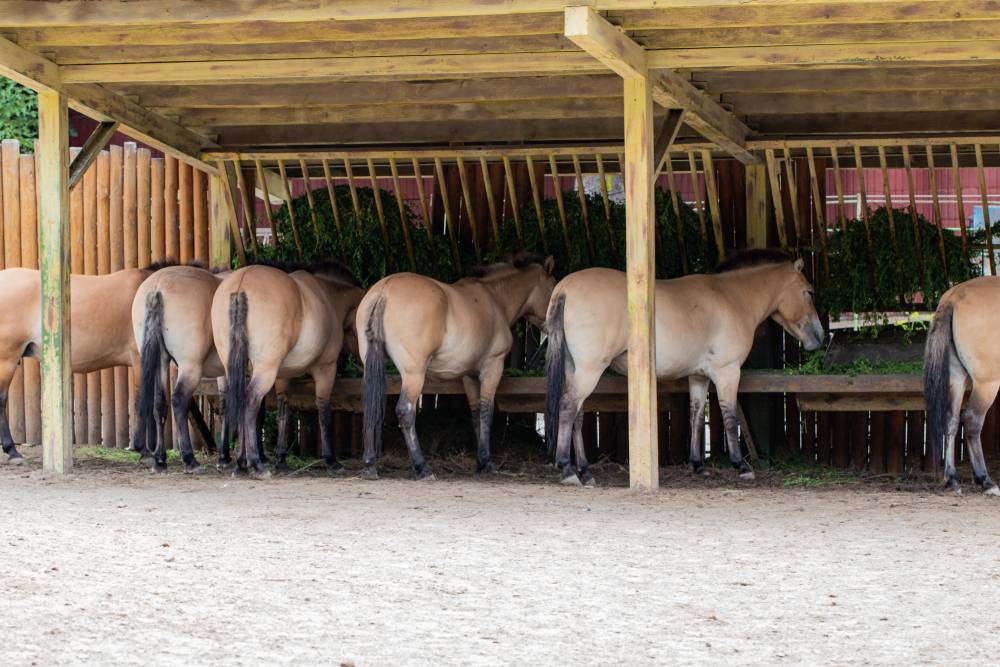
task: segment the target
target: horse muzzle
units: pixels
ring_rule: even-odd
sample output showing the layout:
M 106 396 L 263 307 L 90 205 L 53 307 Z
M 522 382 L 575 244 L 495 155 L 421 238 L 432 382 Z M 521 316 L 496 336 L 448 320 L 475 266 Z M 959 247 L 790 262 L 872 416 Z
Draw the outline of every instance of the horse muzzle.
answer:
M 819 349 L 822 345 L 825 338 L 825 332 L 818 318 L 800 322 L 799 328 L 803 335 L 799 337 L 806 351 L 813 351 Z

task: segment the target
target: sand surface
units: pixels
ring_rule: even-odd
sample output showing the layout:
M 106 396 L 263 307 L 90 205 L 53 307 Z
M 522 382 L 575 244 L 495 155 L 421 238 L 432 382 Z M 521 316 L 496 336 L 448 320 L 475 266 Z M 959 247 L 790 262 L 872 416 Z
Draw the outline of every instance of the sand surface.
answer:
M 728 471 L 703 484 L 686 484 L 641 496 L 622 488 L 566 489 L 545 480 L 483 482 L 463 475 L 428 483 L 393 477 L 375 482 L 304 475 L 259 482 L 215 474 L 154 476 L 132 466 L 90 462 L 66 479 L 45 478 L 33 462 L 23 469 L 0 465 L 0 558 L 4 564 L 0 597 L 6 628 L 0 647 L 0 665 L 291 665 L 722 664 L 991 664 L 1000 654 L 1000 502 L 967 488 L 962 498 L 933 491 L 894 491 L 853 487 L 786 489 L 762 482 L 738 483 Z

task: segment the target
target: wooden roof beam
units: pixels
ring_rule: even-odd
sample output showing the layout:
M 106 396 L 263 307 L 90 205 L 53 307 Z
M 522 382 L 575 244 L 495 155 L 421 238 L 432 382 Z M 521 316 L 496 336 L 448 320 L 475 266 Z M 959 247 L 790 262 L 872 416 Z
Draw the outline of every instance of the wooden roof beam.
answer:
M 687 124 L 734 157 L 747 164 L 756 163 L 759 159 L 744 147 L 749 129 L 705 93 L 697 89 L 682 76 L 674 72 L 661 72 L 653 76 L 653 98 L 656 103 L 668 109 L 685 109 Z M 650 76 L 647 52 L 588 5 L 565 8 L 565 36 L 623 77 Z
M 200 151 L 211 145 L 200 136 L 163 117 L 144 108 L 124 97 L 115 94 L 96 84 L 69 84 L 62 78 L 60 69 L 56 64 L 5 39 L 0 37 L 0 73 L 36 91 L 63 93 L 68 99 L 71 107 L 102 122 L 117 122 L 124 133 L 210 173 L 216 172 L 213 167 L 201 161 Z

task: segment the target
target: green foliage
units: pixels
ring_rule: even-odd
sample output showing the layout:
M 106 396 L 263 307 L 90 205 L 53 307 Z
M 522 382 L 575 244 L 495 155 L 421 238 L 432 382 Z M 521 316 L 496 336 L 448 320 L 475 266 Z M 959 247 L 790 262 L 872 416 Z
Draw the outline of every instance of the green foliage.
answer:
M 357 188 L 360 216 L 355 215 L 348 185 L 339 185 L 335 189 L 343 236 L 337 232 L 327 190 L 323 187 L 312 191 L 319 227 L 318 236 L 313 223 L 307 199 L 304 195 L 293 200 L 294 218 L 301 237 L 304 261 L 332 258 L 343 260 L 363 286 L 369 286 L 387 274 L 410 270 L 396 199 L 390 193 L 382 192 L 381 197 L 389 240 L 387 253 L 382 237 L 373 190 L 369 188 Z M 564 198 L 569 243 L 567 247 L 556 201 L 544 200 L 542 208 L 545 244 L 533 203 L 529 201 L 519 210 L 522 232 L 520 240 L 513 219 L 500 225 L 500 248 L 496 248 L 491 237 L 485 239 L 483 262 L 497 261 L 507 254 L 529 251 L 554 255 L 558 276 L 592 266 L 601 266 L 624 269 L 625 245 L 625 206 L 619 203 L 610 202 L 611 226 L 610 231 L 601 196 L 589 195 L 585 198 L 595 255 L 591 257 L 581 204 L 575 193 L 567 193 Z M 425 228 L 414 226 L 415 216 L 406 208 L 417 272 L 447 282 L 454 282 L 477 263 L 472 248 L 466 244 L 460 249 L 463 272 L 456 270 L 448 237 L 439 232 L 428 238 Z M 656 194 L 657 278 L 682 276 L 676 222 L 668 191 L 657 190 Z M 709 223 L 707 240 L 702 237 L 698 216 L 690 206 L 680 201 L 681 220 L 689 272 L 706 272 L 716 263 L 717 253 Z M 286 205 L 274 214 L 278 244 L 261 250 L 266 258 L 296 260 L 298 255 Z
M 4 77 L 0 77 L 0 139 L 14 139 L 29 147 L 38 136 L 37 113 L 37 97 L 34 92 Z
M 915 294 L 922 293 L 924 303 L 930 308 L 935 307 L 942 294 L 953 284 L 967 280 L 979 274 L 979 269 L 963 256 L 961 238 L 950 232 L 944 231 L 945 254 L 948 262 L 948 280 L 945 275 L 940 254 L 937 227 L 918 214 L 916 223 L 921 241 L 921 253 L 917 254 L 913 219 L 908 210 L 893 209 L 897 240 L 893 244 L 887 211 L 883 206 L 869 216 L 872 240 L 870 249 L 865 226 L 860 220 L 849 221 L 845 230 L 838 227 L 829 237 L 830 277 L 820 283 L 819 306 L 833 317 L 845 312 L 876 312 L 912 310 Z M 921 283 L 921 266 L 926 280 L 926 292 Z
M 824 367 L 823 363 L 826 351 L 821 349 L 809 353 L 801 364 L 797 367 L 788 367 L 782 370 L 785 375 L 846 375 L 850 376 L 869 375 L 921 374 L 923 370 L 923 360 L 903 361 L 894 361 L 874 363 L 867 359 L 859 358 L 848 364 L 844 364 Z

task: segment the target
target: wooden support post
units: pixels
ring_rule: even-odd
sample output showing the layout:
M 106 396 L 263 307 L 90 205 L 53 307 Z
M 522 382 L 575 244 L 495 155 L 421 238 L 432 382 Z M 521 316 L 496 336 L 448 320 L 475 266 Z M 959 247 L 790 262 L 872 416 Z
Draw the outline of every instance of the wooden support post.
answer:
M 355 214 L 355 218 L 359 231 L 361 227 L 361 216 L 360 207 L 356 185 L 354 180 L 352 164 L 349 158 L 345 157 L 343 160 L 353 209 Z
M 774 149 L 766 149 L 765 154 L 766 166 L 772 197 L 779 241 L 781 248 L 787 248 L 787 230 L 785 226 L 784 210 L 780 185 L 780 180 L 779 167 L 777 163 Z
M 821 258 L 825 275 L 829 275 L 829 259 L 826 240 L 827 232 L 827 226 L 825 214 L 825 200 L 821 195 L 813 151 L 811 146 L 806 148 L 812 198 L 815 217 L 815 232 L 820 243 Z
M 595 157 L 598 173 L 600 189 L 609 243 L 612 249 L 613 256 L 617 256 L 617 247 L 615 241 L 615 236 L 613 223 L 611 215 L 610 201 L 607 178 L 603 162 L 602 156 L 598 153 Z
M 938 232 L 939 251 L 943 269 L 946 280 L 950 280 L 949 275 L 949 269 L 945 247 L 943 221 L 940 207 L 938 181 L 932 146 L 926 145 L 926 152 L 929 180 L 932 202 L 932 214 L 933 220 Z
M 861 148 L 859 145 L 855 144 L 853 148 L 855 163 L 855 167 L 857 175 L 862 220 L 866 229 L 866 237 L 870 253 L 873 252 L 873 241 L 871 231 L 869 216 L 869 210 L 867 198 L 865 176 Z
M 717 183 L 710 149 L 702 149 L 702 158 L 706 184 L 706 189 L 709 208 L 713 226 L 713 230 L 718 251 L 718 259 L 720 263 L 726 256 L 726 245 L 723 231 Z
M 747 239 L 747 248 L 764 248 L 768 247 L 767 234 L 768 229 L 767 193 L 767 166 L 762 161 L 755 164 L 747 165 L 745 169 L 745 184 Z M 773 156 L 767 160 L 769 164 L 773 162 Z
M 417 271 L 412 240 L 410 234 L 410 225 L 406 207 L 403 199 L 397 163 L 395 158 L 390 158 L 389 162 L 400 222 L 401 229 L 403 234 L 410 269 L 413 273 Z
M 801 241 L 801 235 L 800 231 L 802 228 L 799 208 L 798 204 L 797 181 L 795 166 L 787 141 L 783 148 L 783 154 L 786 178 L 785 181 L 788 190 L 793 227 L 796 232 L 796 246 L 800 245 Z
M 590 224 L 589 213 L 581 165 L 578 155 L 574 153 L 572 156 L 575 177 L 581 209 L 582 219 L 588 248 L 591 259 L 596 256 L 593 236 Z
M 987 248 L 989 266 L 991 275 L 996 275 L 996 267 L 993 240 L 993 235 L 991 229 L 988 198 L 988 191 L 985 176 L 982 149 L 981 145 L 977 143 L 974 147 L 977 166 L 978 180 L 984 219 L 984 226 Z
M 448 187 L 444 174 L 442 161 L 439 157 L 435 157 L 434 160 L 435 171 L 444 212 L 446 228 L 451 246 L 456 272 L 461 276 L 462 270 L 461 257 L 458 246 L 456 227 L 456 220 L 454 219 L 449 197 L 447 191 Z
M 838 216 L 838 221 L 842 230 L 846 232 L 846 226 L 847 218 L 844 197 L 844 192 L 838 152 L 836 146 L 831 146 L 830 149 L 833 170 L 835 190 L 837 198 Z
M 664 168 L 664 164 L 670 159 L 669 156 L 670 149 L 680 129 L 684 115 L 684 109 L 669 109 L 665 118 L 656 137 L 654 145 L 654 176 L 658 176 Z
M 322 158 L 322 166 L 332 214 L 334 219 L 334 223 L 338 234 L 338 244 L 341 249 L 341 253 L 343 253 L 343 230 L 339 207 L 337 201 L 335 185 L 332 176 L 328 159 Z
M 320 236 L 320 226 L 311 187 L 311 179 L 309 174 L 308 167 L 304 159 L 300 159 L 299 163 L 308 206 L 310 212 L 310 216 L 317 242 Z M 237 174 L 240 175 L 240 170 L 237 168 Z
M 676 191 L 676 187 L 672 162 L 668 159 L 664 161 L 666 169 L 671 202 L 671 206 L 675 222 L 675 230 L 680 260 L 681 272 L 683 276 L 689 273 L 688 261 L 684 236 L 683 231 L 684 231 L 678 195 Z M 654 181 L 656 176 L 657 172 L 654 172 Z
M 21 266 L 21 254 L 22 238 L 20 233 L 21 221 L 21 202 L 24 193 L 20 193 L 20 145 L 17 140 L 7 139 L 2 141 L 2 183 L 0 189 L 0 199 L 3 205 L 0 209 L 0 260 L 3 268 L 13 268 Z M 10 382 L 7 393 L 7 411 L 10 430 L 15 442 L 23 442 L 24 429 L 23 374 L 20 368 L 16 368 Z M 71 224 L 79 221 L 79 215 L 71 216 Z
M 241 194 L 242 198 L 243 217 L 248 240 L 254 256 L 259 256 L 259 248 L 256 233 L 255 208 L 253 192 L 248 187 L 242 170 L 238 164 L 235 167 L 235 175 L 237 182 L 237 186 Z M 265 205 L 269 208 L 269 202 Z
M 391 251 L 391 246 L 388 235 L 388 231 L 385 219 L 383 205 L 381 197 L 381 190 L 378 184 L 376 171 L 373 159 L 369 157 L 366 161 L 369 177 L 370 186 L 372 190 L 379 226 L 384 248 L 387 254 Z
M 277 245 L 279 238 L 277 229 L 273 220 L 270 197 L 270 194 L 268 190 L 267 179 L 265 175 L 261 161 L 256 158 L 255 165 L 257 180 L 263 194 L 265 217 L 272 233 L 274 245 Z
M 150 190 L 151 178 L 151 151 L 146 148 L 140 148 L 137 153 L 136 197 L 137 215 L 137 266 L 146 268 L 151 262 L 151 251 L 152 247 L 150 218 L 151 196 Z
M 505 174 L 507 197 L 510 202 L 512 214 L 514 221 L 517 238 L 519 242 L 523 242 L 523 234 L 520 217 L 519 204 L 517 197 L 516 185 L 514 181 L 511 163 L 509 157 L 505 155 L 502 159 Z
M 69 185 L 71 189 L 82 179 L 84 174 L 100 152 L 104 149 L 119 127 L 119 123 L 115 121 L 106 121 L 100 123 L 88 138 L 80 152 L 76 154 L 70 167 Z
M 281 178 L 282 188 L 282 197 L 285 201 L 288 217 L 292 231 L 297 253 L 299 260 L 303 260 L 303 251 L 301 239 L 294 213 L 290 186 L 287 175 L 286 169 L 283 160 L 278 160 L 279 173 Z M 234 237 L 239 234 L 238 229 L 234 232 Z
M 178 182 L 179 258 L 182 263 L 186 263 L 192 260 L 194 253 L 193 195 L 193 175 L 191 165 L 181 162 L 178 166 Z
M 428 239 L 431 239 L 433 235 L 433 222 L 427 197 L 424 186 L 424 179 L 418 159 L 413 156 L 411 159 L 414 176 L 422 213 L 424 220 L 424 228 Z
M 218 161 L 217 166 L 219 174 L 218 193 L 210 188 L 210 197 L 213 202 L 212 207 L 212 223 L 213 229 L 223 221 L 228 225 L 230 242 L 235 245 L 239 266 L 246 266 L 247 262 L 244 246 L 235 209 L 235 194 L 233 190 L 234 176 L 231 172 L 234 168 L 231 162 Z M 229 259 L 227 254 L 225 265 L 229 265 Z M 219 206 L 224 209 L 220 217 Z M 213 250 L 213 259 L 215 255 L 216 250 Z M 217 202 L 216 197 L 222 197 Z M 220 243 L 224 242 L 220 239 Z
M 653 491 L 659 484 L 658 438 L 654 310 L 655 272 L 655 235 L 652 86 L 648 76 L 628 76 L 624 82 L 625 153 L 627 299 L 629 320 L 628 349 L 629 454 L 630 488 Z
M 21 221 L 21 238 L 29 240 L 21 245 L 21 266 L 29 268 L 38 269 L 38 220 L 36 188 L 36 163 L 37 155 L 21 155 L 20 161 Z M 25 442 L 36 444 L 41 443 L 40 384 L 40 373 L 37 359 L 22 358 L 24 385 L 25 423 Z M 85 191 L 89 186 L 90 199 L 85 198 L 85 214 L 89 214 L 91 224 L 96 216 L 95 169 L 90 169 L 84 183 Z M 96 426 L 99 434 L 100 417 L 99 409 L 89 412 L 88 426 L 92 429 Z M 96 252 L 96 246 L 84 246 L 92 252 Z M 88 405 L 91 399 L 88 392 Z
M 694 188 L 695 198 L 695 206 L 699 221 L 700 229 L 703 239 L 707 242 L 707 229 L 704 211 L 704 197 L 694 151 L 687 151 L 689 170 Z
M 902 154 L 907 180 L 907 188 L 912 226 L 913 230 L 917 263 L 919 268 L 920 281 L 922 290 L 926 293 L 927 287 L 922 248 L 922 242 L 915 196 L 915 191 L 912 170 L 911 157 L 908 146 L 902 145 Z
M 561 227 L 563 234 L 565 247 L 568 253 L 570 252 L 571 242 L 568 227 L 568 222 L 565 210 L 561 178 L 559 174 L 555 156 L 550 154 L 549 157 L 550 172 L 556 204 L 559 214 Z
M 39 176 L 38 210 L 39 214 L 42 330 L 40 358 L 41 370 L 42 459 L 44 470 L 63 475 L 72 467 L 73 416 L 72 411 L 72 374 L 70 354 L 70 238 L 68 149 L 69 129 L 67 101 L 64 95 L 51 91 L 41 91 L 37 98 L 39 122 L 38 164 Z
M 893 205 L 891 191 L 891 185 L 888 170 L 885 147 L 880 145 L 877 149 L 883 185 L 884 204 L 886 209 L 890 232 L 890 235 L 893 246 L 893 252 L 897 253 L 897 240 Z
M 230 208 L 228 204 L 223 181 L 225 177 L 224 165 L 220 161 L 218 170 L 219 174 L 209 176 L 210 246 L 210 262 L 213 267 L 227 267 L 231 265 L 233 229 L 238 229 L 238 222 L 234 219 L 230 219 Z

